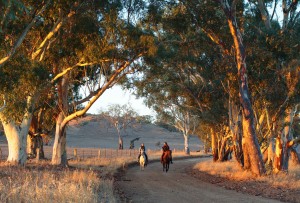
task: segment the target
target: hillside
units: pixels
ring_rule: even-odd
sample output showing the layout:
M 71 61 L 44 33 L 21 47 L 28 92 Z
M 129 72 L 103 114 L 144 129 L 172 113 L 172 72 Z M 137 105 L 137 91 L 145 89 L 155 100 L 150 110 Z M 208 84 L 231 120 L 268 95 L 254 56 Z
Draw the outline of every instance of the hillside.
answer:
M 102 148 L 118 148 L 118 136 L 117 132 L 114 128 L 109 125 L 108 121 L 104 119 L 100 119 L 95 115 L 88 115 L 88 116 L 76 119 L 70 122 L 67 131 L 67 147 L 79 147 Z M 140 137 L 140 139 L 134 143 L 135 145 L 135 149 L 139 147 L 141 143 L 144 143 L 148 149 L 159 149 L 166 140 L 172 149 L 184 150 L 184 140 L 182 134 L 177 132 L 170 132 L 167 130 L 158 126 L 151 124 L 144 124 L 135 129 L 127 129 L 126 132 L 122 132 L 124 143 L 124 148 L 128 149 L 130 145 L 130 141 L 135 138 Z M 196 137 L 190 137 L 190 149 L 193 151 L 199 150 L 200 148 L 203 149 L 201 141 Z

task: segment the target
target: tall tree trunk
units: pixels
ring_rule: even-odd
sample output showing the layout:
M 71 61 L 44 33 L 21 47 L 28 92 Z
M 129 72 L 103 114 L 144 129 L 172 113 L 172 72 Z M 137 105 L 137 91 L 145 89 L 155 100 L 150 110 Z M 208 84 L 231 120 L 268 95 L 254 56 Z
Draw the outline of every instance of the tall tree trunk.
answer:
M 265 173 L 265 169 L 260 148 L 255 130 L 254 115 L 250 98 L 250 93 L 248 87 L 245 49 L 243 43 L 242 35 L 239 29 L 236 21 L 235 12 L 236 8 L 234 2 L 230 5 L 228 1 L 219 1 L 221 4 L 224 12 L 227 17 L 227 20 L 234 43 L 238 71 L 239 81 L 239 95 L 241 104 L 243 108 L 243 129 L 244 139 L 246 147 L 246 151 L 249 155 L 245 155 L 245 150 L 244 153 L 245 157 L 249 156 L 251 167 L 251 171 L 255 174 L 260 176 Z
M 184 145 L 185 153 L 186 155 L 190 155 L 189 141 L 190 137 L 188 134 L 184 134 Z
M 246 143 L 245 139 L 243 139 L 242 144 L 243 148 L 241 149 L 243 149 L 244 165 L 244 169 L 247 170 L 251 170 L 251 163 L 250 156 L 248 150 L 249 152 L 248 145 L 246 145 Z
M 52 162 L 53 165 L 61 165 L 65 166 L 69 163 L 67 162 L 66 143 L 66 127 L 67 123 L 63 121 L 68 115 L 68 94 L 69 80 L 68 75 L 64 75 L 57 85 L 58 97 L 58 105 L 60 112 L 56 120 L 56 127 L 54 143 L 53 147 Z
M 216 136 L 215 132 L 213 128 L 211 128 L 211 144 L 213 159 L 213 161 L 217 161 L 218 159 L 218 148 Z
M 275 145 L 275 150 L 274 163 L 274 167 L 273 165 L 274 171 L 275 173 L 279 172 L 282 168 L 282 157 L 283 159 L 282 152 L 283 154 L 282 143 L 281 139 L 278 135 L 276 138 Z
M 291 126 L 292 128 L 293 121 L 296 111 L 296 109 L 292 109 L 290 108 L 286 110 L 286 115 L 287 115 L 285 119 L 285 126 L 282 134 L 283 148 L 283 153 L 282 162 L 283 160 L 282 166 L 282 170 L 284 171 L 288 171 L 288 164 L 290 155 L 291 147 L 289 144 L 292 139 Z
M 18 130 L 18 126 L 13 122 L 2 122 L 7 139 L 8 143 L 9 154 L 8 155 L 7 161 L 13 164 L 17 164 L 24 165 L 26 161 L 27 157 L 26 151 L 27 141 L 27 132 L 24 132 L 25 129 L 20 131 Z
M 38 118 L 36 118 L 33 114 L 29 130 L 27 137 L 27 155 L 29 158 L 33 158 L 37 157 L 37 151 L 39 151 L 39 158 L 43 159 L 44 157 L 43 143 L 43 139 L 40 132 Z
M 242 112 L 240 111 L 239 110 L 237 118 L 238 116 L 238 118 L 236 123 L 233 128 L 233 148 L 235 157 L 237 161 L 241 167 L 244 167 L 244 157 L 243 153 L 242 138 L 243 133 L 242 128 Z
M 275 120 L 271 126 L 271 122 L 268 110 L 269 109 L 265 108 L 266 114 L 267 125 L 270 132 L 269 137 L 268 136 L 269 143 L 267 151 L 267 163 L 269 166 L 273 166 L 274 162 L 274 151 L 275 145 L 274 136 L 275 138 L 276 125 Z
M 233 148 L 235 158 L 239 165 L 242 167 L 244 166 L 244 162 L 242 146 L 242 127 L 241 123 L 242 117 L 242 113 L 239 109 L 237 105 L 235 105 L 232 101 L 230 97 L 229 99 L 229 125 L 231 132 L 232 136 Z
M 266 161 L 268 165 L 272 166 L 272 165 L 274 161 L 274 148 L 275 144 L 274 141 L 273 136 L 269 136 L 269 143 L 267 151 L 267 161 Z
M 56 123 L 56 127 L 55 138 L 53 147 L 52 164 L 55 165 L 60 165 L 67 166 L 68 164 L 67 160 L 66 143 L 66 136 L 65 127 L 61 125 L 64 119 L 64 117 L 63 112 L 61 112 L 58 117 Z

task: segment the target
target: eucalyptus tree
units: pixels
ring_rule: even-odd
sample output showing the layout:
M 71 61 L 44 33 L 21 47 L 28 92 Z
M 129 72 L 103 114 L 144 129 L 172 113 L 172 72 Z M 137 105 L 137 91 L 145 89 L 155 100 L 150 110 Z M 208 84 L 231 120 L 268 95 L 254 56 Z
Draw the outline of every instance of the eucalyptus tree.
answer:
M 45 58 L 48 64 L 53 66 L 53 74 L 52 83 L 56 86 L 57 109 L 56 130 L 53 150 L 52 163 L 55 164 L 67 165 L 66 146 L 66 128 L 69 121 L 85 114 L 98 98 L 108 89 L 122 80 L 126 80 L 126 75 L 138 71 L 141 66 L 141 60 L 144 55 L 152 55 L 156 48 L 153 45 L 154 41 L 151 32 L 139 29 L 138 24 L 123 18 L 124 7 L 121 1 L 106 1 L 102 2 L 94 1 L 86 1 L 81 6 L 80 15 L 74 15 L 70 19 L 57 35 L 57 40 Z M 79 90 L 83 88 L 88 93 L 84 95 L 79 95 Z
M 256 28 L 260 33 L 260 37 L 264 39 L 263 43 L 269 52 L 270 52 L 269 57 L 273 59 L 272 69 L 273 69 L 277 77 L 277 84 L 282 84 L 281 89 L 276 88 L 276 94 L 275 98 L 278 97 L 278 89 L 280 92 L 281 98 L 277 99 L 277 103 L 272 102 L 268 102 L 266 108 L 270 115 L 269 142 L 271 143 L 273 137 L 277 137 L 275 141 L 279 142 L 276 146 L 282 145 L 282 149 L 276 149 L 275 158 L 278 163 L 274 165 L 276 171 L 284 170 L 288 170 L 288 162 L 291 149 L 298 141 L 293 139 L 293 131 L 292 129 L 295 112 L 299 103 L 300 80 L 300 76 L 299 72 L 300 68 L 299 43 L 299 22 L 300 20 L 299 1 L 283 1 L 279 2 L 265 1 L 260 0 L 249 5 L 253 12 L 257 14 L 261 22 Z M 274 99 L 274 96 L 269 98 Z M 279 131 L 283 133 L 276 133 Z
M 43 61 L 45 54 L 49 49 L 54 41 L 56 34 L 60 31 L 61 27 L 65 24 L 76 11 L 78 2 L 73 3 L 70 12 L 63 13 L 58 7 L 64 7 L 64 2 L 50 2 L 52 1 L 40 2 L 24 1 L 25 3 L 17 1 L 7 1 L 3 8 L 5 8 L 5 14 L 2 18 L 2 33 L 1 38 L 2 54 L 5 55 L 1 60 L 1 94 L 4 94 L 7 102 L 10 102 L 4 112 L 1 113 L 1 121 L 4 126 L 5 132 L 9 145 L 9 152 L 8 161 L 13 163 L 24 164 L 26 160 L 26 138 L 31 121 L 34 108 L 39 98 L 43 91 L 47 91 L 51 88 L 49 66 Z M 55 16 L 60 16 L 56 22 Z
M 4 79 L 1 84 L 1 92 L 5 94 L 6 106 L 2 112 L 0 112 L 0 119 L 2 123 L 8 143 L 9 154 L 7 160 L 9 162 L 16 164 L 24 164 L 26 161 L 26 146 L 27 136 L 32 116 L 35 106 L 39 99 L 39 96 L 43 90 L 40 85 L 46 85 L 48 76 L 47 73 L 47 69 L 42 64 L 34 63 L 23 54 L 16 53 L 14 58 L 6 63 L 2 68 L 1 74 Z M 14 67 L 13 72 L 11 67 Z
M 170 125 L 174 126 L 176 129 L 182 133 L 184 140 L 184 148 L 185 154 L 189 155 L 190 153 L 189 143 L 191 134 L 192 135 L 194 135 L 196 127 L 199 125 L 197 116 L 192 114 L 193 112 L 187 108 L 184 108 L 180 103 L 182 102 L 174 102 L 174 100 L 168 100 L 168 102 L 163 102 L 165 98 L 164 96 L 163 99 L 159 101 L 161 102 L 156 102 L 155 107 L 157 109 L 158 115 L 158 119 L 160 122 L 167 123 Z
M 110 125 L 114 127 L 117 132 L 118 136 L 118 146 L 119 150 L 124 148 L 123 137 L 127 134 L 126 130 L 130 129 L 134 130 L 135 128 L 136 130 L 139 125 L 137 121 L 138 117 L 138 115 L 131 106 L 126 104 L 124 105 L 114 104 L 116 105 L 110 105 L 107 110 L 108 111 L 100 112 L 100 116 L 105 118 L 105 119 L 109 121 Z
M 153 57 L 149 57 L 145 60 L 147 67 L 141 77 L 137 78 L 134 82 L 138 89 L 137 94 L 146 98 L 147 104 L 155 109 L 160 116 L 169 112 L 168 121 L 176 120 L 174 114 L 167 110 L 174 104 L 177 110 L 186 116 L 188 112 L 192 112 L 200 119 L 202 124 L 206 124 L 218 131 L 223 128 L 216 129 L 216 126 L 227 120 L 226 113 L 226 109 L 224 105 L 225 99 L 225 93 L 222 84 L 226 77 L 226 71 L 231 65 L 230 60 L 223 60 L 221 51 L 216 47 L 211 47 L 205 34 L 201 32 L 192 20 L 190 14 L 182 4 L 168 7 L 157 7 L 150 18 L 144 25 L 146 27 L 152 27 L 158 37 L 159 43 L 157 54 Z M 182 119 L 187 121 L 192 118 L 187 119 Z M 179 100 L 184 101 L 180 103 Z
M 51 1 L 43 1 L 33 2 L 29 1 L 9 0 L 0 0 L 0 9 L 2 13 L 0 17 L 0 45 L 1 49 L 0 54 L 0 68 L 9 60 L 10 60 L 17 50 L 22 44 L 30 30 L 35 26 L 41 23 L 42 19 L 42 15 L 49 5 Z
M 282 25 L 279 18 L 275 19 L 276 15 L 278 5 L 278 1 L 248 1 L 250 3 L 233 1 L 215 1 L 211 2 L 207 1 L 202 2 L 182 1 L 188 7 L 194 19 L 194 22 L 198 24 L 201 30 L 217 45 L 222 49 L 225 57 L 231 53 L 235 53 L 239 80 L 239 90 L 240 100 L 243 107 L 243 125 L 247 124 L 247 128 L 252 136 L 251 141 L 257 149 L 255 155 L 245 157 L 246 160 L 251 157 L 258 161 L 255 173 L 262 174 L 264 170 L 258 146 L 257 137 L 258 135 L 260 144 L 270 132 L 274 134 L 276 126 L 283 126 L 274 122 L 282 119 L 282 113 L 286 107 L 292 106 L 297 103 L 297 93 L 299 90 L 299 75 L 297 70 L 299 54 L 297 42 L 299 35 L 297 22 L 299 21 L 299 12 L 297 11 L 298 1 L 282 1 L 283 11 L 282 9 L 284 22 Z M 269 112 L 269 116 L 264 117 L 272 118 L 264 124 L 269 123 L 268 129 L 263 132 L 261 131 L 262 125 L 260 123 L 263 119 L 265 112 Z M 229 30 L 227 37 L 217 30 L 212 28 L 210 25 L 220 28 L 220 30 Z M 249 161 L 246 162 L 245 168 L 249 167 Z M 212 8 L 214 12 L 208 12 Z M 248 133 L 244 129 L 243 134 Z M 247 57 L 247 69 L 246 66 L 246 55 Z M 274 87 L 274 83 L 279 84 Z M 245 122 L 245 117 L 249 122 Z M 244 151 L 244 155 L 249 154 Z M 221 19 L 219 22 L 215 19 Z M 239 126 L 237 121 L 235 125 Z M 231 39 L 227 38 L 231 35 Z M 251 98 L 254 100 L 247 100 Z

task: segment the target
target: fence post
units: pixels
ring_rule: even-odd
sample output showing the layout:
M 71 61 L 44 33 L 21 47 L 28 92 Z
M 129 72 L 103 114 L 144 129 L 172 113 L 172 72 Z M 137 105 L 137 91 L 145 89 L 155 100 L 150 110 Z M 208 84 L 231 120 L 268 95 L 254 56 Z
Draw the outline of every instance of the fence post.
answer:
M 98 159 L 100 159 L 101 155 L 101 149 L 99 149 L 98 152 Z
M 78 160 L 77 151 L 76 147 L 74 150 L 74 156 L 76 160 Z

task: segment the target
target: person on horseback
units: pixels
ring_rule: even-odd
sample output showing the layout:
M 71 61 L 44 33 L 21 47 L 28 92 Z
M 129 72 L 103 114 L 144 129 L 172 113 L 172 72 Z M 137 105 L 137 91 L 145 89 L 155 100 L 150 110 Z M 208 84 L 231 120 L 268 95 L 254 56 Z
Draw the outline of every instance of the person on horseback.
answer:
M 145 155 L 146 161 L 145 165 L 147 165 L 148 161 L 148 157 L 146 153 L 146 149 L 144 143 L 142 143 L 139 149 L 139 153 L 138 160 L 139 163 L 139 159 L 142 153 L 146 154 Z
M 161 162 L 162 162 L 164 154 L 166 151 L 170 151 L 171 152 L 171 151 L 167 143 L 168 142 L 164 142 L 164 144 L 162 148 L 163 152 L 161 158 Z M 170 161 L 173 165 L 172 158 L 172 153 L 169 154 L 171 155 L 170 159 Z

